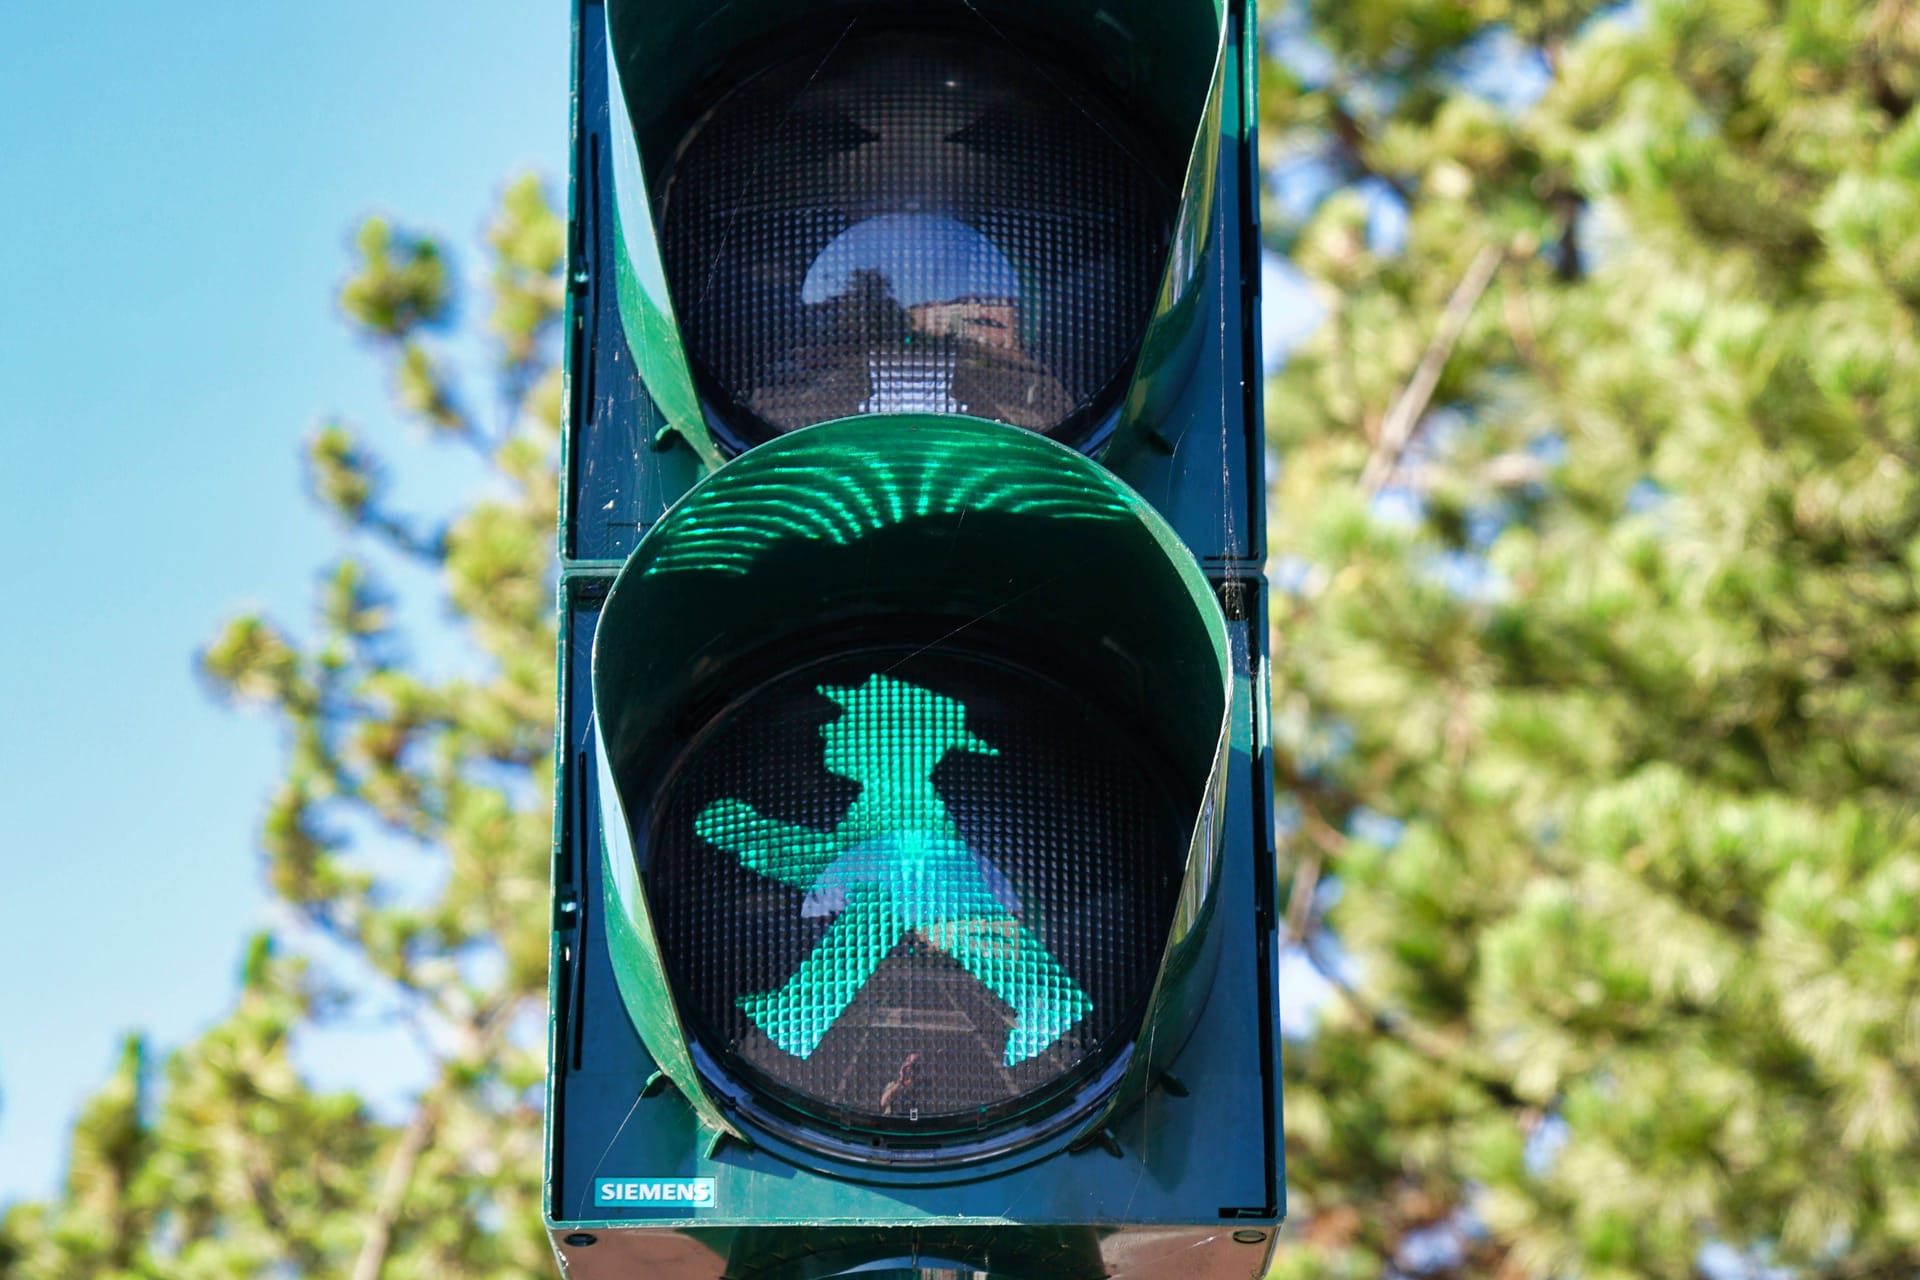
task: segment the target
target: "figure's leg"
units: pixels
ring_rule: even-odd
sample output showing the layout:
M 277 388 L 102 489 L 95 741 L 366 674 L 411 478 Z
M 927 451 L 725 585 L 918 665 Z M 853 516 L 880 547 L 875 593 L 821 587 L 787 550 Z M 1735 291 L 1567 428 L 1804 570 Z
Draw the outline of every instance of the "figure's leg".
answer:
M 831 1027 L 873 975 L 879 964 L 904 936 L 904 926 L 879 895 L 855 891 L 849 903 L 801 966 L 778 991 L 741 996 L 736 1003 L 783 1051 L 803 1059 L 809 1057 Z
M 1010 1067 L 1047 1050 L 1072 1026 L 1092 1011 L 1092 1002 L 1038 940 L 1011 916 L 951 922 L 928 932 L 930 938 L 1014 1010 L 1017 1018 L 1008 1036 L 1003 1063 Z

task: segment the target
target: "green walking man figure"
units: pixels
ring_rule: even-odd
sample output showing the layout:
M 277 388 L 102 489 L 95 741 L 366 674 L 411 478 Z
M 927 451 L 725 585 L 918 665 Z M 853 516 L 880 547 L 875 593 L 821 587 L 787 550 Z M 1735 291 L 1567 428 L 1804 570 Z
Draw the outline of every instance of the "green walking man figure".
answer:
M 821 728 L 827 769 L 861 783 L 862 791 L 838 827 L 827 833 L 766 818 L 741 800 L 723 799 L 708 806 L 695 818 L 696 833 L 758 873 L 807 892 L 807 910 L 837 909 L 837 917 L 809 957 L 779 990 L 739 997 L 739 1005 L 781 1050 L 807 1059 L 894 947 L 911 931 L 947 954 L 1016 1012 L 1002 1059 L 1008 1068 L 1044 1052 L 1092 1009 L 1092 1002 L 1002 899 L 1013 897 L 1003 880 L 996 886 L 965 842 L 932 781 L 933 771 L 950 749 L 997 755 L 997 750 L 966 729 L 964 704 L 910 683 L 876 673 L 858 688 L 818 687 L 846 713 Z

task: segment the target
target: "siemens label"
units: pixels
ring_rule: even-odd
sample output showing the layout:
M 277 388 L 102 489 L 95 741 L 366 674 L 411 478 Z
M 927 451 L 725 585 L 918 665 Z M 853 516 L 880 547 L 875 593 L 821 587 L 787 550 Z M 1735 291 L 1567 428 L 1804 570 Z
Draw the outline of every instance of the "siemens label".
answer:
M 712 1178 L 656 1178 L 652 1179 L 603 1178 L 595 1180 L 595 1205 L 603 1207 L 655 1207 L 714 1208 L 716 1200 L 716 1180 Z

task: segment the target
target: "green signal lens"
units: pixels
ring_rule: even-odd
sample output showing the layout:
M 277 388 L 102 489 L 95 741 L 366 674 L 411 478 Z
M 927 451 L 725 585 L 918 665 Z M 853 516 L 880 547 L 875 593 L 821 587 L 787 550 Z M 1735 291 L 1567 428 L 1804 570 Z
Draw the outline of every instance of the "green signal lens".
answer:
M 851 1130 L 902 1133 L 963 1130 L 1029 1109 L 1110 1062 L 1148 996 L 1182 873 L 1182 817 L 1138 733 L 1104 720 L 1051 680 L 971 647 L 965 656 L 893 647 L 802 665 L 728 707 L 674 766 L 651 842 L 653 858 L 646 880 L 666 965 L 690 1025 L 727 1075 L 746 1078 L 793 1111 Z

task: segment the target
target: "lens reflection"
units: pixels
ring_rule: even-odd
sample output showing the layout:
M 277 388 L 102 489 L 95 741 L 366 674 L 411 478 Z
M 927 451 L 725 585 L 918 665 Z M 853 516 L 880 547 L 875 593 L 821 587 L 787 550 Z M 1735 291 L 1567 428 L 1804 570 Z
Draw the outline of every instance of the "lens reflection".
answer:
M 832 353 L 866 349 L 865 397 L 845 413 L 965 413 L 1033 426 L 1058 422 L 1075 408 L 1060 381 L 1025 349 L 1018 278 L 1008 257 L 984 234 L 951 218 L 922 214 L 887 214 L 860 221 L 828 243 L 809 268 L 801 290 L 803 304 L 821 314 L 820 350 L 801 354 L 801 364 L 832 367 Z M 803 422 L 822 407 L 819 384 L 774 383 L 753 401 L 760 415 L 774 422 Z M 860 392 L 858 363 L 849 368 L 842 396 Z
M 741 447 L 811 423 L 861 414 L 916 412 L 971 414 L 1078 440 L 1111 404 L 1146 320 L 1166 243 L 1171 192 L 1095 100 L 1070 89 L 1072 74 L 960 34 L 857 36 L 774 68 L 720 103 L 689 139 L 665 195 L 661 234 L 676 308 L 710 403 Z

